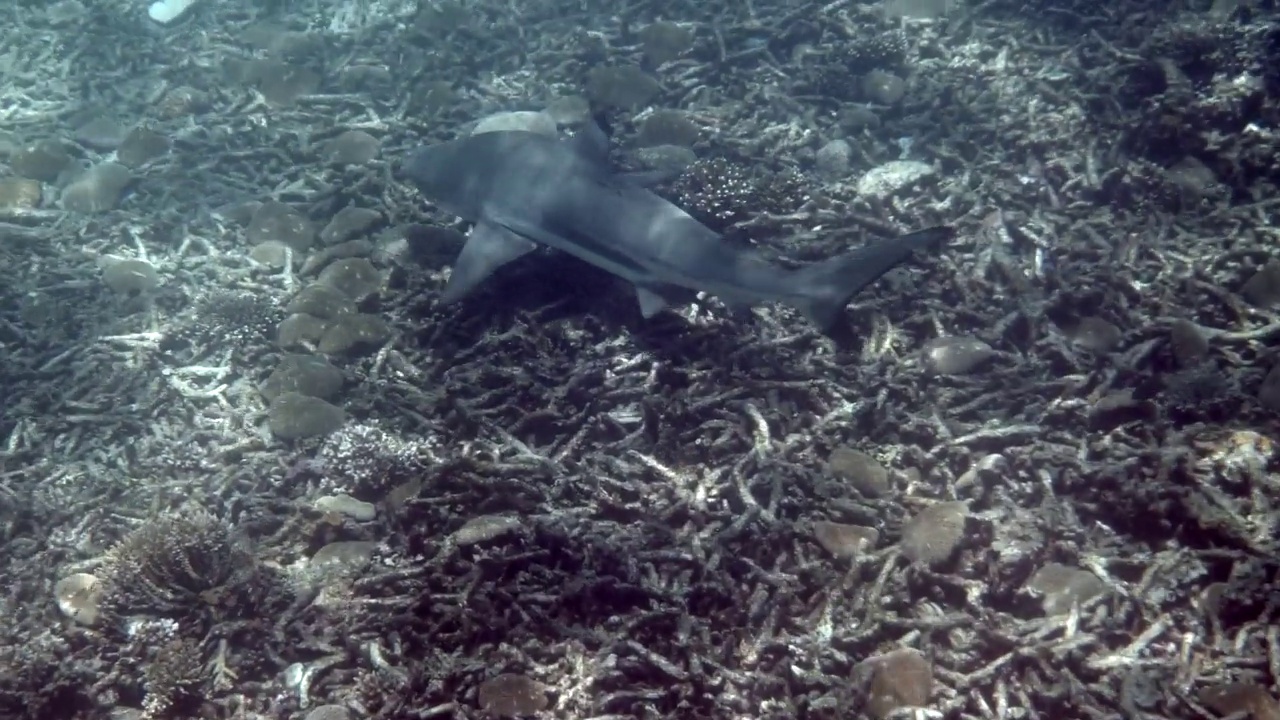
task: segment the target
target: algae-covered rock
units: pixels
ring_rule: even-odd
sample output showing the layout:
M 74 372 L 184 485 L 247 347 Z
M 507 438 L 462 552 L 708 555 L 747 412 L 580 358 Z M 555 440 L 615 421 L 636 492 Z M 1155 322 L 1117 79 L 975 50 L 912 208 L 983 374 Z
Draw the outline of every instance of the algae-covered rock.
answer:
M 314 507 L 321 512 L 333 513 L 350 518 L 357 521 L 366 522 L 372 520 L 376 517 L 376 508 L 373 504 L 362 501 L 345 494 L 319 497 L 314 503 Z
M 123 140 L 127 132 L 126 128 L 118 122 L 108 117 L 102 116 L 95 116 L 77 127 L 72 136 L 75 141 L 83 145 L 99 151 L 109 151 L 117 148 Z
M 131 168 L 137 168 L 156 158 L 160 157 L 168 153 L 172 143 L 167 137 L 145 127 L 135 127 L 125 136 L 116 151 L 116 158 L 121 164 Z
M 276 241 L 289 246 L 296 252 L 304 252 L 313 245 L 316 233 L 311 222 L 290 206 L 276 201 L 270 201 L 262 204 L 254 213 L 246 232 L 249 243 L 255 245 L 269 241 Z
M 328 320 L 332 320 L 344 315 L 356 312 L 355 304 L 349 296 L 325 284 L 314 283 L 302 289 L 290 300 L 285 309 L 287 313 L 301 313 Z
M 380 291 L 384 283 L 383 274 L 366 258 L 347 258 L 333 262 L 320 273 L 317 284 L 332 288 L 358 303 Z
M 391 326 L 383 319 L 375 315 L 360 313 L 354 313 L 336 318 L 326 330 L 318 344 L 318 351 L 333 355 L 363 352 L 370 352 L 379 348 L 389 340 L 392 334 Z
M 843 138 L 830 141 L 819 148 L 815 155 L 815 167 L 819 174 L 826 178 L 831 179 L 844 178 L 850 171 L 853 149 L 849 142 Z
M 345 241 L 363 234 L 381 219 L 381 213 L 371 209 L 348 206 L 338 211 L 320 233 L 320 241 L 326 245 L 331 245 Z
M 350 130 L 342 133 L 329 142 L 326 148 L 326 157 L 329 162 L 336 165 L 360 165 L 365 164 L 377 158 L 380 151 L 380 141 L 370 134 L 362 130 Z
M 94 166 L 85 171 L 63 189 L 60 201 L 63 207 L 69 210 L 86 213 L 101 212 L 115 208 L 133 179 L 131 171 L 123 165 L 112 162 L 105 162 Z
M 138 259 L 120 259 L 107 262 L 103 267 L 103 282 L 114 291 L 122 294 L 148 292 L 159 285 L 160 279 L 155 267 L 149 262 Z
M 259 390 L 266 399 L 271 400 L 287 392 L 292 392 L 328 400 L 335 396 L 341 389 L 344 383 L 343 373 L 331 364 L 323 357 L 304 354 L 286 354 L 281 359 L 275 369 L 261 385 Z
M 938 375 L 961 375 L 970 373 L 980 368 L 998 353 L 989 344 L 977 338 L 969 336 L 947 336 L 928 341 L 924 346 L 922 352 L 922 359 L 927 370 Z
M 875 720 L 887 718 L 904 708 L 923 707 L 927 704 L 932 693 L 933 679 L 933 666 L 921 652 L 912 648 L 899 648 L 867 659 L 855 666 L 855 674 L 869 679 L 866 695 L 865 713 Z
M 522 674 L 503 673 L 483 681 L 479 686 L 477 692 L 477 700 L 482 711 L 492 717 L 519 717 L 536 715 L 547 708 L 549 704 L 546 686 Z
M 625 66 L 597 67 L 589 72 L 587 80 L 587 96 L 598 105 L 615 108 L 626 109 L 646 105 L 660 93 L 662 88 L 658 81 L 638 67 L 627 65 Z
M 49 183 L 55 182 L 61 174 L 72 166 L 73 159 L 60 143 L 50 141 L 45 141 L 19 149 L 12 154 L 9 159 L 10 169 L 18 176 Z
M 303 313 L 295 313 L 285 318 L 279 325 L 277 329 L 277 343 L 283 350 L 296 350 L 307 349 L 318 345 L 331 321 Z
M 902 552 L 909 560 L 927 565 L 942 563 L 951 557 L 963 538 L 968 510 L 964 502 L 951 501 L 934 504 L 922 510 L 903 525 L 901 543 Z
M 866 453 L 847 446 L 841 446 L 834 449 L 830 455 L 827 466 L 828 472 L 846 481 L 861 494 L 868 497 L 881 497 L 891 490 L 887 470 L 879 461 Z
M 1107 591 L 1107 586 L 1093 573 L 1082 569 L 1056 563 L 1048 563 L 1037 571 L 1030 579 L 1027 586 L 1040 597 L 1044 611 L 1047 616 L 1063 615 L 1069 612 L 1073 606 L 1087 601 Z
M 880 533 L 875 528 L 824 521 L 814 522 L 813 530 L 815 538 L 820 545 L 835 557 L 844 559 L 854 557 L 876 546 Z
M 688 113 L 679 110 L 659 109 L 649 114 L 641 121 L 637 141 L 643 147 L 666 145 L 689 147 L 696 143 L 700 135 L 700 128 L 689 118 Z
M 321 78 L 318 74 L 306 67 L 275 60 L 254 60 L 246 72 L 249 80 L 255 82 L 263 96 L 269 104 L 279 107 L 293 106 L 300 97 L 314 93 L 320 85 Z
M 676 59 L 693 47 L 695 36 L 692 28 L 667 21 L 658 21 L 641 29 L 638 34 L 645 57 L 656 66 Z
M 274 270 L 284 269 L 290 262 L 290 258 L 294 257 L 296 262 L 296 255 L 288 245 L 276 240 L 269 240 L 253 246 L 249 252 L 249 257 L 256 262 Z
M 346 258 L 367 257 L 373 254 L 376 249 L 371 241 L 363 239 L 355 239 L 336 244 L 313 253 L 307 258 L 298 272 L 300 276 L 307 276 L 315 274 L 336 260 Z
M 278 437 L 285 440 L 292 440 L 322 436 L 338 430 L 345 421 L 345 412 L 340 408 L 321 399 L 295 392 L 285 392 L 275 398 L 269 406 L 268 419 L 271 432 Z

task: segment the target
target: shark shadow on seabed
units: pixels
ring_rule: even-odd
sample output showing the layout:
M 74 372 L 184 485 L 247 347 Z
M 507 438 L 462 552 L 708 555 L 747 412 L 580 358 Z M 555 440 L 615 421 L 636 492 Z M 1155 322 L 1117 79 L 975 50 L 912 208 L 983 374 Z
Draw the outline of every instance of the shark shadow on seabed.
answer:
M 646 318 L 640 312 L 627 281 L 561 252 L 538 252 L 499 268 L 490 281 L 455 303 L 436 303 L 434 289 L 417 283 L 423 298 L 410 310 L 420 328 L 415 345 L 439 357 L 449 357 L 462 364 L 482 347 L 492 348 L 494 337 L 519 337 L 528 347 L 551 353 L 568 343 L 567 338 L 593 345 L 616 344 L 624 337 L 632 352 L 646 353 L 665 364 L 684 367 L 711 359 L 722 364 L 724 373 L 767 374 L 775 379 L 795 379 L 795 361 L 821 343 L 832 341 L 837 352 L 857 355 L 869 327 L 855 314 L 823 334 L 799 317 L 780 322 L 776 314 L 758 318 L 754 313 L 734 310 L 712 300 L 694 304 L 692 322 L 685 312 L 665 312 Z M 775 342 L 784 334 L 786 342 Z

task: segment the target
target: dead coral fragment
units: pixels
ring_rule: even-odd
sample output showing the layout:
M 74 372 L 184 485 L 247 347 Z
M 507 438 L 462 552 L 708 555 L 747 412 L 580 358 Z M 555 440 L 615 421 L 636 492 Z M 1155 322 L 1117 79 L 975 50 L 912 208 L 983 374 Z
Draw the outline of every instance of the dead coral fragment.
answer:
M 867 692 L 866 713 L 875 718 L 886 718 L 900 708 L 923 707 L 928 703 L 932 688 L 932 665 L 919 651 L 912 648 L 900 648 L 865 660 L 855 668 L 855 673 L 870 673 L 870 680 Z
M 100 583 L 95 576 L 85 573 L 75 573 L 58 581 L 53 589 L 59 610 L 68 618 L 80 624 L 90 626 L 95 625 L 99 617 L 98 600 L 101 589 Z
M 903 554 L 912 561 L 928 564 L 942 563 L 951 557 L 963 537 L 967 515 L 967 508 L 964 502 L 953 501 L 939 503 L 926 508 L 905 523 L 900 544 Z
M 499 716 L 521 716 L 534 714 L 546 708 L 548 704 L 545 687 L 540 683 L 520 674 L 504 673 L 481 683 L 478 689 L 478 699 L 480 708 L 484 711 Z
M 878 540 L 879 534 L 875 528 L 824 521 L 814 522 L 813 530 L 816 539 L 821 546 L 837 558 L 853 558 L 869 548 L 873 548 Z
M 1073 605 L 1081 604 L 1105 592 L 1106 586 L 1091 572 L 1056 563 L 1049 563 L 1036 572 L 1029 581 L 1028 587 L 1041 596 L 1042 606 L 1047 616 L 1054 616 L 1068 613 Z

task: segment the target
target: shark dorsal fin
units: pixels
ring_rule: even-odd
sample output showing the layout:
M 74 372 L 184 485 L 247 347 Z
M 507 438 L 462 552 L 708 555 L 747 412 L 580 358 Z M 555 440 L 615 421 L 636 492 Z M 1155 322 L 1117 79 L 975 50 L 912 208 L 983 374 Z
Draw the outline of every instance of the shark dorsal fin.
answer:
M 608 165 L 610 143 L 608 135 L 597 120 L 593 119 L 586 122 L 568 141 L 577 153 L 598 163 Z

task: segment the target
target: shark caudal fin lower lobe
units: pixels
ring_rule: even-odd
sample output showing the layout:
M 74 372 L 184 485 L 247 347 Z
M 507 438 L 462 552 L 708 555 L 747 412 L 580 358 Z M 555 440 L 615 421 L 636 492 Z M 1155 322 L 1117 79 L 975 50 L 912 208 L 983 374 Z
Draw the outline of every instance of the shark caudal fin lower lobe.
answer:
M 955 229 L 949 226 L 936 226 L 897 237 L 878 241 L 852 252 L 801 268 L 793 274 L 800 297 L 790 303 L 824 332 L 830 332 L 853 297 L 887 272 L 910 257 L 915 251 L 936 249 L 954 237 Z

